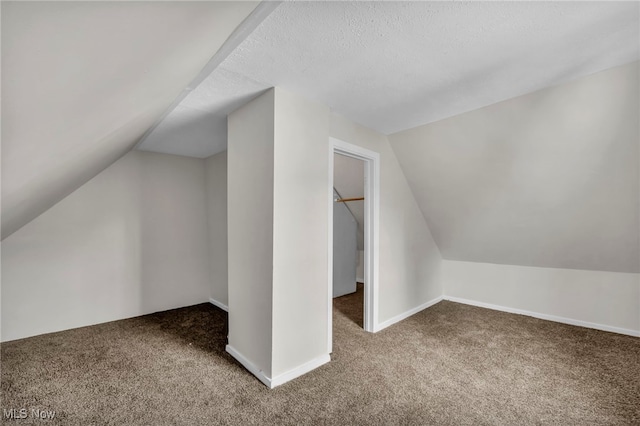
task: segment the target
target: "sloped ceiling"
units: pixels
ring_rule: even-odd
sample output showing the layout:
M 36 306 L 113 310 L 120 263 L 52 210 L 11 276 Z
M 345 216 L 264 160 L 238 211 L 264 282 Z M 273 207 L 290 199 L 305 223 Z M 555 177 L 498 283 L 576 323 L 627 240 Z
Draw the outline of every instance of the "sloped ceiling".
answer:
M 329 106 L 336 112 L 379 132 L 389 134 L 442 119 L 637 60 L 640 33 L 638 28 L 639 4 L 634 2 L 334 2 L 284 2 L 221 64 L 219 68 L 187 97 L 165 126 L 159 127 L 141 144 L 140 149 L 206 157 L 226 148 L 225 114 L 271 86 L 279 86 Z M 172 120 L 178 128 L 188 121 L 194 134 L 183 137 L 169 127 Z
M 334 111 L 368 127 L 387 134 L 445 258 L 510 264 L 638 272 L 638 110 L 637 63 L 597 74 L 640 58 L 639 3 L 627 2 L 287 2 L 279 6 L 197 87 L 177 105 L 176 98 L 254 7 L 256 3 L 190 2 L 2 2 L 2 234 L 3 238 L 61 199 L 131 148 L 145 134 L 138 148 L 204 158 L 226 148 L 226 114 L 272 86 L 280 86 L 330 106 Z M 157 120 L 169 105 L 177 106 L 156 128 Z M 535 91 L 573 81 L 557 88 Z
M 595 74 L 558 87 L 550 88 L 390 136 L 391 144 L 444 259 L 535 266 L 640 273 L 640 106 L 639 66 L 636 62 Z
M 263 93 L 272 86 L 250 80 L 237 73 L 226 70 L 223 64 L 218 67 L 196 88 L 187 95 L 171 113 L 138 144 L 137 149 L 172 154 L 206 158 L 226 150 L 227 144 L 227 115 L 231 112 Z
M 14 232 L 94 176 L 133 147 L 135 143 L 202 69 L 234 30 L 256 8 L 257 2 L 8 2 L 2 1 L 2 238 Z

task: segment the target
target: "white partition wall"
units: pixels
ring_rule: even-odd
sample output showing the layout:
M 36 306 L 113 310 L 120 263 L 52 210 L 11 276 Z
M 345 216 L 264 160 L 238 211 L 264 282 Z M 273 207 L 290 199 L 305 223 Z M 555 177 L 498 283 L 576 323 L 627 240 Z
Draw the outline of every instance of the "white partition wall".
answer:
M 276 87 L 229 115 L 228 128 L 228 210 L 229 352 L 269 387 L 274 387 L 329 361 L 326 345 L 328 317 L 326 293 L 328 252 L 327 240 L 328 224 L 326 213 L 328 178 L 328 150 L 329 108 L 305 100 Z
M 328 278 L 328 232 L 327 201 L 330 195 L 328 191 L 328 158 L 329 108 L 306 100 L 276 87 L 275 94 L 274 243 L 273 364 L 274 380 L 287 380 L 329 361 L 326 344 L 327 338 L 328 311 L 326 294 Z
M 228 116 L 227 180 L 228 224 L 228 267 L 229 343 L 227 350 L 262 380 L 271 378 L 272 344 L 271 327 L 272 323 L 273 245 L 273 166 L 274 144 L 274 91 L 271 90 Z

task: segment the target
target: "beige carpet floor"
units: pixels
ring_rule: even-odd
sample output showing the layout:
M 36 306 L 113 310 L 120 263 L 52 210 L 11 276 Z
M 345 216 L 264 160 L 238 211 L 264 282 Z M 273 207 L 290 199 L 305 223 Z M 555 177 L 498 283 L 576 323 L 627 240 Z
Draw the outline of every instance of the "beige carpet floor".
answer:
M 334 301 L 334 351 L 331 362 L 300 378 L 270 391 L 224 351 L 228 316 L 221 310 L 206 304 L 1 344 L 1 409 L 37 408 L 56 411 L 56 417 L 47 423 L 71 425 L 113 424 L 168 425 L 232 424 L 236 425 L 325 424 L 348 425 L 449 425 L 585 425 L 640 424 L 640 339 L 560 324 L 448 302 L 442 302 L 374 335 L 362 331 L 362 290 Z M 24 420 L 3 420 L 8 424 L 44 424 L 29 417 Z

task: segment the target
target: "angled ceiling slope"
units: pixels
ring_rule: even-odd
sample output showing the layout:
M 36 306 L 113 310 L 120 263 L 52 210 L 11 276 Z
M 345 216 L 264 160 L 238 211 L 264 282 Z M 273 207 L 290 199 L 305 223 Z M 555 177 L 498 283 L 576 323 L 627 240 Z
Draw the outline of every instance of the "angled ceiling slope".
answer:
M 257 6 L 257 2 L 3 2 L 2 7 L 2 238 L 8 236 L 59 201 L 127 152 L 210 60 L 232 33 Z
M 633 61 L 638 59 L 638 24 L 639 4 L 635 2 L 334 2 L 284 2 L 198 87 L 181 104 L 143 143 L 138 149 L 205 157 L 226 149 L 226 114 L 270 86 L 279 86 L 329 106 L 336 112 L 379 132 L 389 134 L 446 118 Z
M 636 62 L 608 70 L 559 86 L 543 90 L 389 136 L 390 142 L 444 259 L 516 265 L 636 273 L 640 272 L 640 65 Z

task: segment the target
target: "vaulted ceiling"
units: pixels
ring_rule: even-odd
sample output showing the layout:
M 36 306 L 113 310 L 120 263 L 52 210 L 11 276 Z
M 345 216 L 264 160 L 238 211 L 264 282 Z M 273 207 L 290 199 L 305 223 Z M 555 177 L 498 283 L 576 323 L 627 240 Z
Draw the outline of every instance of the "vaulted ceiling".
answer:
M 2 2 L 2 238 L 17 230 L 133 148 L 204 158 L 226 149 L 226 115 L 272 86 L 280 86 L 331 107 L 334 112 L 388 135 L 408 181 L 445 258 L 525 265 L 638 272 L 638 179 L 637 90 L 637 61 L 640 57 L 640 3 L 631 2 L 318 2 L 51 2 Z
M 635 2 L 313 2 L 286 2 L 280 5 L 222 62 L 218 68 L 185 98 L 177 109 L 141 143 L 140 149 L 204 157 L 217 153 L 226 147 L 226 114 L 269 87 L 280 86 L 329 106 L 336 112 L 379 132 L 389 134 L 449 117 L 636 60 L 640 35 L 638 27 L 639 5 Z M 187 125 L 183 138 L 176 132 Z
M 633 273 L 640 272 L 640 67 L 637 61 L 570 82 L 389 136 L 391 144 L 443 257 L 452 260 Z
M 131 149 L 216 53 L 237 27 L 256 8 L 257 2 L 3 2 L 1 6 L 2 58 L 2 238 L 7 236 L 46 210 Z
M 638 193 L 638 112 L 637 61 L 640 57 L 640 5 L 636 2 L 288 2 L 279 6 L 138 147 L 142 149 L 206 157 L 226 148 L 226 114 L 269 87 L 278 85 L 330 106 L 333 111 L 387 135 L 445 259 L 449 259 L 534 266 L 640 272 Z M 346 173 L 336 179 L 337 186 L 348 187 Z

